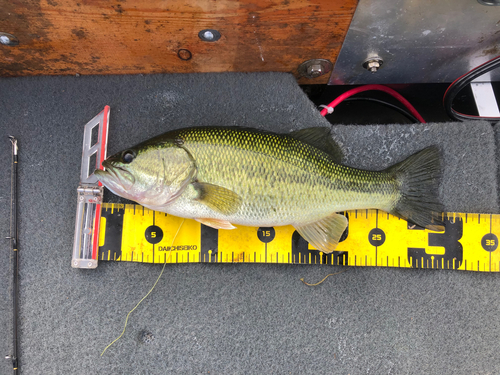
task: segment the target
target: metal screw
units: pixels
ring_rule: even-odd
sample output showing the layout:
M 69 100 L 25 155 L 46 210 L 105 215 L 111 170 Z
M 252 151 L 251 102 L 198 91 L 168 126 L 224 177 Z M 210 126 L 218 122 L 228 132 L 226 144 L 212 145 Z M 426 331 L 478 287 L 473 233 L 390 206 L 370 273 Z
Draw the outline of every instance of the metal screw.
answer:
M 500 6 L 500 0 L 478 0 L 478 1 L 481 5 L 492 6 Z
M 381 67 L 383 63 L 383 60 L 379 57 L 372 57 L 368 59 L 363 63 L 363 67 L 369 71 L 373 73 L 376 73 Z
M 74 261 L 74 263 L 73 263 L 75 266 L 78 265 L 78 261 Z
M 90 261 L 88 264 L 89 267 L 93 265 L 92 264 Z
M 302 62 L 298 68 L 298 72 L 300 77 L 304 77 L 308 78 L 313 79 L 326 74 L 332 71 L 333 65 L 329 60 L 321 59 L 313 59 Z
M 208 30 L 203 33 L 204 38 L 208 40 L 212 40 L 214 37 L 213 33 L 210 31 Z
M 0 32 L 0 44 L 2 44 L 8 46 L 17 46 L 19 43 L 18 39 L 15 36 L 8 33 L 2 32 Z
M 379 62 L 375 61 L 372 61 L 368 63 L 368 70 L 372 72 L 373 73 L 377 71 L 380 67 L 380 66 Z
M 321 76 L 323 73 L 323 67 L 319 64 L 313 64 L 307 68 L 307 72 L 310 77 L 315 78 Z
M 221 35 L 219 31 L 212 29 L 203 29 L 205 30 L 201 30 L 198 35 L 201 40 L 208 42 L 214 42 L 220 39 Z

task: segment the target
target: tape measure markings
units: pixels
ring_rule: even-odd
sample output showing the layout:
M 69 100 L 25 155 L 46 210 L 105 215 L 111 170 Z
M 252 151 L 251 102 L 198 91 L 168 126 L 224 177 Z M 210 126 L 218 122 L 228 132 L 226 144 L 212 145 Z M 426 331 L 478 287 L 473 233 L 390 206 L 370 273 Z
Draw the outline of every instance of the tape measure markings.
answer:
M 99 238 L 99 244 L 101 256 L 101 260 L 105 260 L 104 256 L 107 255 L 107 259 L 119 260 L 121 256 L 121 249 L 123 233 L 123 223 L 124 217 L 123 213 L 124 205 L 106 204 L 107 203 L 101 205 L 101 218 Z M 101 252 L 103 248 L 108 250 L 107 254 Z M 115 214 L 115 208 L 117 212 Z
M 500 215 L 450 213 L 442 216 L 446 225 L 445 232 L 431 232 L 415 226 L 408 226 L 407 221 L 378 210 L 363 210 L 344 213 L 349 219 L 348 234 L 333 254 L 320 253 L 312 247 L 290 226 L 270 228 L 256 228 L 240 227 L 231 231 L 218 231 L 192 220 L 186 220 L 177 237 L 169 263 L 191 263 L 195 262 L 218 263 L 278 263 L 378 266 L 408 268 L 425 268 L 471 270 L 485 272 L 500 272 L 500 252 L 497 235 L 500 235 Z M 132 261 L 137 262 L 164 263 L 173 239 L 182 219 L 143 208 L 137 209 L 135 205 L 103 204 L 99 240 L 101 260 Z

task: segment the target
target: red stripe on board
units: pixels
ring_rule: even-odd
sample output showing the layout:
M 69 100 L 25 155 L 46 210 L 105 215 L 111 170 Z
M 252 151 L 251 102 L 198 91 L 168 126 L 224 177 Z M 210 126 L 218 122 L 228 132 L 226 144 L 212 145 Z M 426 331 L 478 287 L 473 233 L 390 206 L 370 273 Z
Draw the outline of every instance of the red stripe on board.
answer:
M 92 259 L 95 260 L 97 259 L 97 251 L 99 244 L 99 230 L 101 211 L 101 205 L 97 203 L 96 209 L 94 227 L 94 232 L 92 255 Z
M 102 134 L 99 135 L 101 136 L 100 143 L 100 156 L 98 169 L 102 169 L 102 163 L 104 160 L 106 156 L 106 144 L 105 144 L 107 137 L 108 123 L 108 119 L 110 107 L 106 105 L 103 111 L 103 128 Z M 98 182 L 99 186 L 102 186 L 102 183 L 100 181 Z

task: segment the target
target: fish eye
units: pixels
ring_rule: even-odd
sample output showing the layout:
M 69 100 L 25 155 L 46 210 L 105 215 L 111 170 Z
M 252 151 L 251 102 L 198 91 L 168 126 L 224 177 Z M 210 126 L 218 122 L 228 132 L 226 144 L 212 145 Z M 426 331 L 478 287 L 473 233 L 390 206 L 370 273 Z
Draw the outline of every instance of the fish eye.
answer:
M 135 156 L 136 156 L 134 152 L 130 150 L 127 150 L 122 153 L 122 162 L 128 164 L 132 162 L 135 158 Z

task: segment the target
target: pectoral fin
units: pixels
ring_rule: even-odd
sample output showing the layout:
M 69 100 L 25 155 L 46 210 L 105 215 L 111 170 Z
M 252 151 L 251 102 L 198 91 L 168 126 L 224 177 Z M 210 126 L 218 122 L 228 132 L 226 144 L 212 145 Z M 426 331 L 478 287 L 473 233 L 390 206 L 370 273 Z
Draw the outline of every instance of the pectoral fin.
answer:
M 301 236 L 317 249 L 325 253 L 330 253 L 334 251 L 342 235 L 348 224 L 348 220 L 345 216 L 338 214 L 334 214 L 324 218 L 316 222 L 305 225 L 294 225 L 294 227 Z
M 240 206 L 241 206 L 242 200 L 240 196 L 234 192 L 223 187 L 207 183 L 196 182 L 192 185 L 199 193 L 197 201 L 207 206 L 211 209 L 225 215 L 230 215 L 236 213 Z
M 217 229 L 237 229 L 229 222 L 224 220 L 205 218 L 196 218 L 195 220 L 207 226 Z

